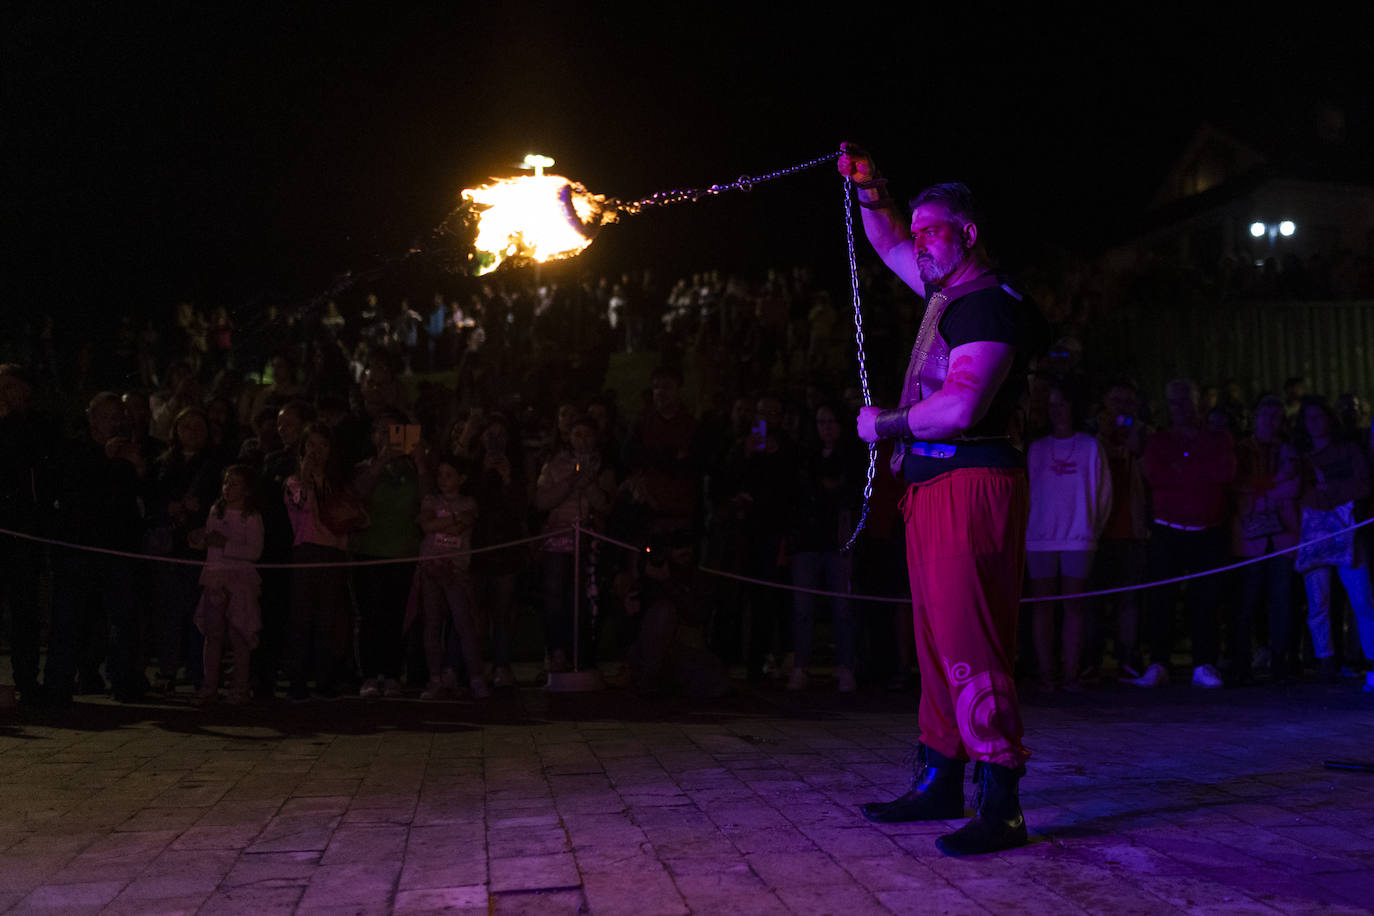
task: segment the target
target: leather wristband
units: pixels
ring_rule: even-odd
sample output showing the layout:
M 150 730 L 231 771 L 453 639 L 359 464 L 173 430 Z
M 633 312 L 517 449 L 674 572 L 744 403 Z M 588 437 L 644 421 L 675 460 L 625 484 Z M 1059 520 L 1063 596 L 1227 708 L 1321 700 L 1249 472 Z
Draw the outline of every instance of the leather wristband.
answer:
M 907 419 L 909 411 L 908 407 L 885 410 L 879 413 L 875 421 L 875 430 L 880 438 L 891 439 L 909 438 L 911 434 Z
M 868 190 L 885 188 L 888 180 L 880 176 L 876 176 L 868 181 L 860 182 L 854 182 L 855 186 L 860 189 Z
M 859 205 L 865 209 L 875 210 L 893 208 L 897 205 L 895 201 L 891 196 L 884 196 L 872 201 L 858 200 Z

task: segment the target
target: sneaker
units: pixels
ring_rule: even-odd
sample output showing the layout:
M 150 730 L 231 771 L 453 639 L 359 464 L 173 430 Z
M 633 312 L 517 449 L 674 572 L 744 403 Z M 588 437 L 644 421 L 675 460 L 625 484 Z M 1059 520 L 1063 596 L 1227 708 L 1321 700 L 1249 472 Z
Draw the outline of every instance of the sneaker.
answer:
M 1224 686 L 1223 680 L 1217 669 L 1208 663 L 1194 668 L 1191 686 L 1212 689 Z
M 207 708 L 215 705 L 219 699 L 219 695 L 218 690 L 207 687 L 202 687 L 197 693 L 197 702 L 203 708 Z
M 858 687 L 852 670 L 846 667 L 837 667 L 835 673 L 839 693 L 854 693 Z
M 806 688 L 808 681 L 808 677 L 806 671 L 802 668 L 794 667 L 788 677 L 786 687 L 787 690 L 795 692 L 800 691 Z
M 1272 652 L 1269 646 L 1259 646 L 1255 650 L 1252 656 L 1252 661 L 1251 666 L 1253 670 L 1260 671 L 1265 671 L 1270 669 L 1272 664 Z
M 453 692 L 457 691 L 459 686 L 456 672 L 451 668 L 444 668 L 441 673 L 440 680 L 443 687 L 446 691 Z
M 779 676 L 777 660 L 775 656 L 771 653 L 767 653 L 763 661 L 762 669 L 758 674 L 765 679 L 776 678 Z
M 484 677 L 480 675 L 474 675 L 470 683 L 472 694 L 475 699 L 485 699 L 491 696 L 492 692 Z
M 1141 687 L 1159 687 L 1166 686 L 1169 681 L 1168 671 L 1161 665 L 1157 663 L 1150 665 L 1140 677 L 1132 679 L 1128 678 L 1121 679 L 1125 683 Z
M 444 694 L 444 688 L 440 678 L 431 678 L 428 684 L 422 691 L 419 699 L 427 701 L 440 699 Z
M 492 679 L 492 686 L 498 688 L 515 687 L 516 681 L 513 672 L 508 666 L 499 666 L 494 669 Z
M 382 687 L 382 695 L 387 698 L 398 698 L 403 696 L 403 692 L 399 681 L 395 678 L 385 678 Z
M 360 698 L 374 698 L 380 696 L 381 692 L 376 678 L 367 678 L 364 682 L 359 692 Z

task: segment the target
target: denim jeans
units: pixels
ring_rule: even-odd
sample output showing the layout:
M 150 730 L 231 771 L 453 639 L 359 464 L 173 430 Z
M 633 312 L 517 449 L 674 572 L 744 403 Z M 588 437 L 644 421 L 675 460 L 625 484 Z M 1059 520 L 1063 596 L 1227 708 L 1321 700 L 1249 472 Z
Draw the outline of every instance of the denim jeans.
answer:
M 832 608 L 834 637 L 836 644 L 836 665 L 853 670 L 854 664 L 855 628 L 851 601 L 847 598 L 826 598 L 804 592 L 793 592 L 793 638 L 796 667 L 803 668 L 810 663 L 813 643 L 815 610 L 819 601 L 828 601 Z M 850 588 L 850 557 L 837 551 L 801 552 L 793 555 L 791 566 L 793 585 L 804 588 L 834 592 L 848 592 Z
M 1333 567 L 1319 567 L 1304 574 L 1304 583 L 1308 600 L 1308 624 L 1312 635 L 1314 654 L 1318 659 L 1330 657 L 1334 654 L 1330 620 L 1332 577 Z M 1370 571 L 1368 566 L 1355 567 L 1343 565 L 1334 569 L 1348 595 L 1358 628 L 1362 648 L 1366 661 L 1374 662 L 1374 597 L 1371 593 Z
M 457 668 L 460 658 L 470 678 L 484 674 L 481 637 L 477 623 L 476 607 L 471 578 L 467 570 L 451 569 L 438 573 L 422 562 L 418 574 L 423 621 L 426 662 L 431 680 L 439 676 L 443 667 Z M 442 635 L 445 620 L 450 624 L 450 640 L 446 653 Z
M 346 566 L 310 566 L 292 570 L 292 602 L 290 618 L 290 648 L 287 660 L 288 676 L 294 690 L 303 690 L 312 674 L 317 686 L 321 689 L 333 689 L 352 666 L 348 658 L 352 631 L 352 611 Z M 311 543 L 303 543 L 293 548 L 292 561 L 300 564 L 341 563 L 348 559 L 342 550 Z
M 1271 654 L 1271 671 L 1274 677 L 1281 677 L 1286 673 L 1293 648 L 1292 628 L 1294 571 L 1292 554 L 1284 554 L 1241 568 L 1241 600 L 1231 638 L 1230 653 L 1234 672 L 1241 675 L 1250 672 L 1252 664 L 1252 646 L 1255 621 L 1263 603 L 1268 615 L 1268 644 Z

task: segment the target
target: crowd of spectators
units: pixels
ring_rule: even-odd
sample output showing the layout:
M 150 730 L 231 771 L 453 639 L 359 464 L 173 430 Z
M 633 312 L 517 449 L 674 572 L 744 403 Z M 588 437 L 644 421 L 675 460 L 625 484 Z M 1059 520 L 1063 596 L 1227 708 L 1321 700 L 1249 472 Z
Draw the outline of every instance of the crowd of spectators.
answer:
M 847 317 L 805 269 L 743 279 L 706 271 L 663 288 L 648 270 L 612 279 L 538 283 L 516 272 L 414 305 L 373 295 L 260 315 L 238 327 L 227 311 L 178 306 L 170 322 L 122 320 L 112 345 L 66 355 L 49 323 L 20 340 L 0 372 L 0 528 L 61 544 L 0 534 L 0 582 L 18 693 L 28 704 L 66 706 L 73 696 L 107 691 L 124 702 L 191 684 L 204 704 L 275 696 L 485 697 L 516 682 L 513 664 L 526 651 L 548 674 L 618 662 L 625 682 L 643 692 L 715 696 L 729 689 L 729 668 L 800 691 L 826 661 L 839 691 L 912 682 L 910 606 L 842 597 L 907 593 L 897 483 L 880 455 L 867 526 L 853 551 L 843 549 L 862 508 L 867 456 L 851 429 L 860 402 Z M 1090 689 L 1107 670 L 1143 687 L 1167 683 L 1175 650 L 1186 649 L 1194 685 L 1340 677 L 1374 659 L 1374 619 L 1362 532 L 1306 543 L 1366 517 L 1372 443 L 1365 401 L 1345 394 L 1334 408 L 1291 379 L 1277 395 L 1177 380 L 1163 392 L 1141 392 L 1127 379 L 1085 379 L 1073 341 L 1062 341 L 1034 365 L 1017 432 L 1029 455 L 1032 501 L 1022 675 L 1040 692 Z M 921 303 L 865 272 L 871 377 L 896 384 Z M 1182 586 L 1055 602 L 1053 596 L 1169 578 L 1298 545 L 1303 549 Z M 605 379 L 616 353 L 655 367 L 638 403 L 623 403 Z M 717 571 L 812 592 L 765 587 L 712 575 Z M 1332 589 L 1333 573 L 1348 599 L 1351 620 Z

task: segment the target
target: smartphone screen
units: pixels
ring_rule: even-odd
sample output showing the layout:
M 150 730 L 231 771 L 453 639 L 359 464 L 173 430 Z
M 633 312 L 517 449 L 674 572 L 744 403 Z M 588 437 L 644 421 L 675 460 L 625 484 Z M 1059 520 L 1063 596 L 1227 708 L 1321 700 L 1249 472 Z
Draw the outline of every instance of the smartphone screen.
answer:
M 389 443 L 391 447 L 405 454 L 412 454 L 418 446 L 420 438 L 420 426 L 416 424 L 390 424 L 389 429 Z

